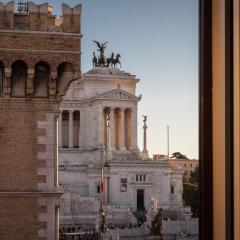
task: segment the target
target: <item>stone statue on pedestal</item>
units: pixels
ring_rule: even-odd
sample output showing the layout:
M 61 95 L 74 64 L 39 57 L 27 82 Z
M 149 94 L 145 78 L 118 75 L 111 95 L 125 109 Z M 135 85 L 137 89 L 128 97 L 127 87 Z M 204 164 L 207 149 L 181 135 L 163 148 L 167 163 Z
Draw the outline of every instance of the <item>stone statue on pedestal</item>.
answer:
M 94 51 L 93 53 L 93 57 L 92 61 L 93 63 L 93 67 L 110 67 L 115 68 L 117 64 L 119 64 L 121 68 L 121 64 L 120 59 L 121 55 L 118 53 L 116 56 L 116 58 L 114 58 L 114 53 L 112 53 L 110 58 L 106 58 L 105 56 L 105 52 L 106 46 L 108 42 L 101 43 L 97 41 L 94 40 L 93 42 L 96 43 L 98 48 L 97 51 L 99 51 L 100 54 L 98 58 L 97 57 Z
M 147 132 L 146 134 L 147 127 L 147 123 L 146 125 L 147 121 L 147 115 L 142 115 L 143 119 L 144 126 L 143 127 L 144 134 L 143 135 L 143 148 L 142 155 L 143 159 L 149 159 L 149 157 L 147 147 Z

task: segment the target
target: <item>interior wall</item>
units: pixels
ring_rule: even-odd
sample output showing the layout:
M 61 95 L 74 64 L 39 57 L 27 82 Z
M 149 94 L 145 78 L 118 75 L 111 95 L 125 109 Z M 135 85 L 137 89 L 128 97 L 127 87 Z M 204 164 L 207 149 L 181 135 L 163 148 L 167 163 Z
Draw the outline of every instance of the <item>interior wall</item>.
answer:
M 240 161 L 239 150 L 240 146 L 239 139 L 240 134 L 239 123 L 239 109 L 240 105 L 239 90 L 239 84 L 240 74 L 239 69 L 240 65 L 239 56 L 240 58 L 239 50 L 240 52 L 239 44 L 240 26 L 239 22 L 240 20 L 239 16 L 240 8 L 239 0 L 234 0 L 234 215 L 234 220 L 235 224 L 234 229 L 234 238 L 235 240 L 239 240 L 240 238 L 240 231 L 239 227 L 240 223 L 240 208 L 239 204 L 240 198 L 240 175 L 240 168 L 239 159 Z
M 214 240 L 225 240 L 225 0 L 212 0 L 212 45 L 213 89 L 213 149 L 213 190 L 214 188 L 213 197 L 213 216 L 214 220 L 213 225 L 214 227 L 213 232 L 214 236 Z

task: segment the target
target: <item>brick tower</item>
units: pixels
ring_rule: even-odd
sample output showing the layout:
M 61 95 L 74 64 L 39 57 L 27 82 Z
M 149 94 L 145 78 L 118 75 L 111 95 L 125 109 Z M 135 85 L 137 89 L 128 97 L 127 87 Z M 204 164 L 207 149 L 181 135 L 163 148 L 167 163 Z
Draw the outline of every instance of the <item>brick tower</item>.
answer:
M 52 16 L 52 6 L 48 4 L 35 5 L 31 2 L 15 6 L 13 1 L 5 4 L 0 3 L 0 239 L 16 240 L 29 239 L 46 239 L 51 240 L 58 239 L 58 215 L 59 199 L 61 194 L 58 188 L 57 167 L 57 121 L 59 109 L 59 103 L 66 90 L 72 81 L 80 78 L 80 42 L 81 38 L 80 25 L 81 5 L 72 8 L 65 4 L 62 5 L 62 16 Z

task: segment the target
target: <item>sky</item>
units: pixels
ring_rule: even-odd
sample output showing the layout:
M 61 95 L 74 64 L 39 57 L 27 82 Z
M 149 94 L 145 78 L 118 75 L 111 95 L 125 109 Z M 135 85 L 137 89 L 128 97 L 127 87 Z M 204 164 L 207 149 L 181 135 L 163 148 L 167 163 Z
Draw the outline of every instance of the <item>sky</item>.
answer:
M 139 104 L 138 115 L 138 141 L 140 149 L 142 149 L 143 138 L 142 121 L 142 115 L 148 115 L 147 144 L 150 155 L 155 154 L 167 154 L 167 124 L 170 128 L 170 153 L 178 151 L 190 158 L 198 158 L 198 36 L 198 0 L 77 0 L 65 0 L 64 2 L 72 6 L 82 2 L 82 21 L 81 26 L 83 35 L 82 42 L 82 72 L 88 71 L 92 66 L 92 52 L 97 49 L 92 40 L 103 41 L 108 41 L 106 56 L 113 52 L 121 54 L 122 70 L 136 75 L 140 80 L 137 86 L 137 95 L 142 94 L 142 99 Z M 62 1 L 52 0 L 55 15 L 61 13 L 60 6 Z M 47 1 L 34 0 L 35 3 L 42 3 Z

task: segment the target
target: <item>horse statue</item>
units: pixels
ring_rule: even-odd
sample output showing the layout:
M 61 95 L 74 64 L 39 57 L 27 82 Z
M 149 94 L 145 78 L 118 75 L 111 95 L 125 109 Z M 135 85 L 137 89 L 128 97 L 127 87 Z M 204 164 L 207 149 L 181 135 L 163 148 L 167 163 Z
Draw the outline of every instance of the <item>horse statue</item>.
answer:
M 108 66 L 109 68 L 112 63 L 114 59 L 114 54 L 112 51 L 111 57 L 106 59 L 107 68 Z
M 92 58 L 93 67 L 97 66 L 98 64 L 98 62 L 95 52 L 93 52 L 93 60 Z
M 116 56 L 116 58 L 112 60 L 111 66 L 115 68 L 117 64 L 119 64 L 121 69 L 121 64 L 120 59 L 121 55 L 118 53 Z

